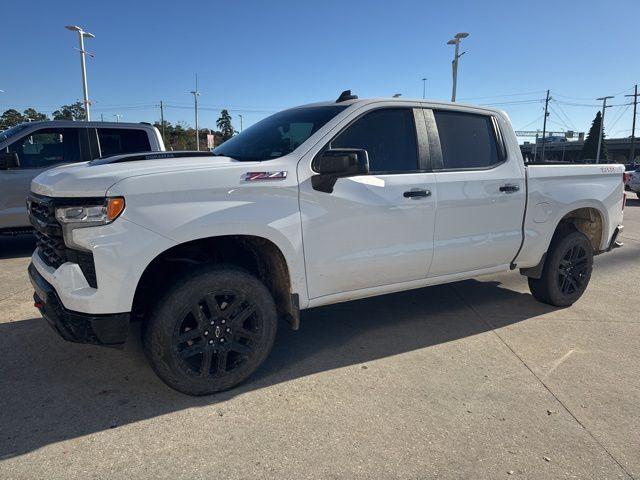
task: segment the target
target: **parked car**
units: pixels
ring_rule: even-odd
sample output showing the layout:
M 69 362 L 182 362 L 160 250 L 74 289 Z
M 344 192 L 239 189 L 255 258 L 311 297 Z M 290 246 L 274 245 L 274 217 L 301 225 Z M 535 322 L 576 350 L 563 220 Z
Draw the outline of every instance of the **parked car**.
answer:
M 152 367 L 169 386 L 191 395 L 207 394 L 232 387 L 252 374 L 270 353 L 280 318 L 299 328 L 299 310 L 517 269 L 527 277 L 534 298 L 562 308 L 573 304 L 584 292 L 592 274 L 593 256 L 616 248 L 623 215 L 623 165 L 525 165 L 507 114 L 491 108 L 396 98 L 361 100 L 345 91 L 336 102 L 323 102 L 285 110 L 255 124 L 216 148 L 210 157 L 141 159 L 139 154 L 50 169 L 33 180 L 29 209 L 39 240 L 28 270 L 35 290 L 35 301 L 44 318 L 68 341 L 117 346 L 125 342 L 131 320 L 143 321 L 143 343 Z
M 31 180 L 43 171 L 56 165 L 88 161 L 98 157 L 138 151 L 164 151 L 164 145 L 158 130 L 151 125 L 142 123 L 80 122 L 67 121 L 45 121 L 20 124 L 0 133 L 0 234 L 11 234 L 20 233 L 30 229 L 29 221 L 25 203 L 29 190 Z
M 635 192 L 638 198 L 640 199 L 640 168 L 628 173 L 628 177 L 627 186 L 629 190 Z

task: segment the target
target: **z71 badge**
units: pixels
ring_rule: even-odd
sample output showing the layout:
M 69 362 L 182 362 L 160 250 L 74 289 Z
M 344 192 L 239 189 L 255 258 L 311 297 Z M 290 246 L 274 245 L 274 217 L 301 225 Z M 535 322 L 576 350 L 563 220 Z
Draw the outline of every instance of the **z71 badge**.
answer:
M 282 180 L 286 179 L 287 175 L 287 171 L 277 171 L 273 172 L 249 172 L 244 175 L 244 180 L 249 182 L 252 181 L 261 181 L 278 180 Z

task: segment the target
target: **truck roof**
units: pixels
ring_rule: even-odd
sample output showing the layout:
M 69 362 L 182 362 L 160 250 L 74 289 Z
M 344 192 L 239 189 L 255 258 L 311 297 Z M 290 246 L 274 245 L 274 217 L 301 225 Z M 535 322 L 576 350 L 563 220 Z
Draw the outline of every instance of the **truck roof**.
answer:
M 346 100 L 338 102 L 336 101 L 327 101 L 317 102 L 296 106 L 290 108 L 301 108 L 321 106 L 344 105 L 344 106 L 363 105 L 374 103 L 392 103 L 397 105 L 403 103 L 415 104 L 417 103 L 429 108 L 433 108 L 462 109 L 471 109 L 491 113 L 505 115 L 504 111 L 499 109 L 488 106 L 455 102 L 437 100 L 412 98 L 408 97 L 372 97 L 374 98 L 358 99 L 360 98 Z
M 135 123 L 131 122 L 113 122 L 91 121 L 56 120 L 45 120 L 41 121 L 25 122 L 24 124 L 32 126 L 38 126 L 42 125 L 53 128 L 58 127 L 87 127 L 94 128 L 98 127 L 109 128 L 134 128 L 143 129 L 154 128 L 154 126 L 148 123 L 144 122 Z

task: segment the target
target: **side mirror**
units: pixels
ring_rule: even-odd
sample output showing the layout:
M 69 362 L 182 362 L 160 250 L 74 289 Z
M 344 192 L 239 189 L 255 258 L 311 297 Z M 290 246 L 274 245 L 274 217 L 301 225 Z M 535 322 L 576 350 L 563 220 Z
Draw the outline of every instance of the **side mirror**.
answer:
M 338 178 L 369 174 L 369 164 L 367 151 L 363 149 L 331 149 L 323 152 L 313 160 L 312 168 L 319 174 L 311 177 L 312 187 L 316 190 L 331 194 Z
M 14 152 L 10 153 L 2 152 L 0 155 L 0 170 L 7 170 L 20 167 L 20 164 L 18 154 Z

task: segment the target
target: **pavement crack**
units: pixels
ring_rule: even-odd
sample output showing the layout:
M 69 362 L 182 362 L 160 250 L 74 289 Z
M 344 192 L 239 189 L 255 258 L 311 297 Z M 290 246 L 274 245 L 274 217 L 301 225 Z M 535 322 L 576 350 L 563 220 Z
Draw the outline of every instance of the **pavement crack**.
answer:
M 535 373 L 532 369 L 525 361 L 506 341 L 498 332 L 495 327 L 478 312 L 464 297 L 454 283 L 451 286 L 455 293 L 463 303 L 478 319 L 484 323 L 499 340 L 522 364 L 562 407 L 577 423 L 609 457 L 630 479 L 635 480 L 635 479 L 620 462 L 615 457 L 593 434 L 576 416 L 568 407 L 551 389 L 540 376 Z
M 29 287 L 27 288 L 25 288 L 12 293 L 4 297 L 0 298 L 0 303 L 5 301 L 5 300 L 9 299 L 14 296 L 29 290 L 31 288 Z

